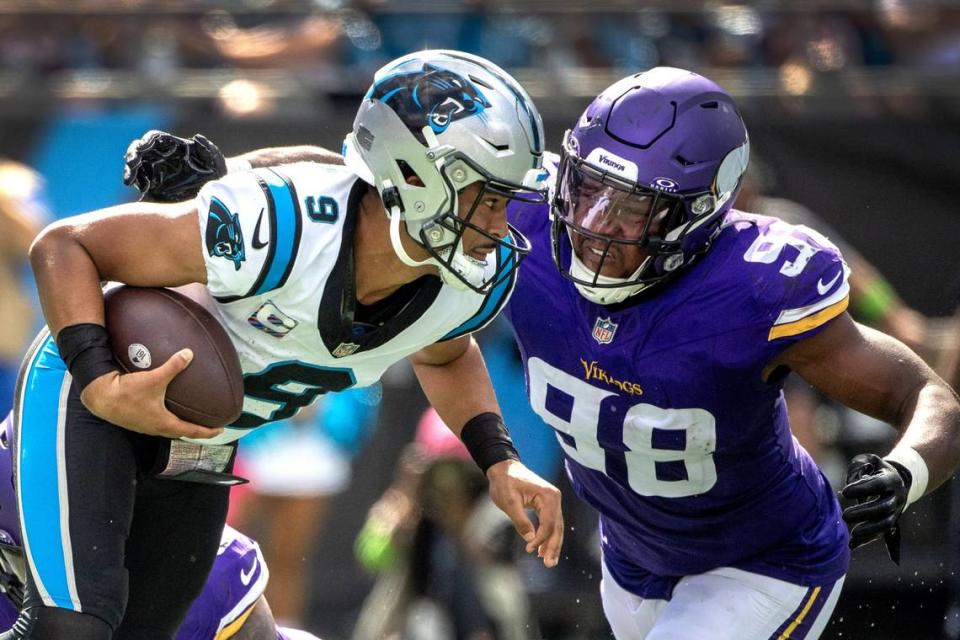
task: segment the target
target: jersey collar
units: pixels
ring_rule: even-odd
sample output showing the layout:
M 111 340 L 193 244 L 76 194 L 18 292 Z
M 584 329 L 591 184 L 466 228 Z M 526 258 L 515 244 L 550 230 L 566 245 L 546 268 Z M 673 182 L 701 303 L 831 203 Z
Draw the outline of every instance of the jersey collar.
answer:
M 357 216 L 360 208 L 360 202 L 369 186 L 361 180 L 357 180 L 350 192 L 342 233 L 341 247 L 335 264 L 328 279 L 318 310 L 318 331 L 326 347 L 334 357 L 339 358 L 374 349 L 386 343 L 418 321 L 435 300 L 442 287 L 440 277 L 426 276 L 406 285 L 375 305 L 376 309 L 365 322 L 358 321 L 357 314 L 355 259 L 353 250 Z

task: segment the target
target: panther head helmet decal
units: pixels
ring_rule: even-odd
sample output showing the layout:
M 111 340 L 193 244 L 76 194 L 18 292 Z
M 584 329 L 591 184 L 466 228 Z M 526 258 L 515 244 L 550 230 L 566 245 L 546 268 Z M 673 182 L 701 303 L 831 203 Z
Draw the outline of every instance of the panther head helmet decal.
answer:
M 437 134 L 446 130 L 453 121 L 475 115 L 480 115 L 492 105 L 472 82 L 459 74 L 425 62 L 421 70 L 396 73 L 385 78 L 373 86 L 368 97 L 386 103 L 397 113 L 412 132 L 422 140 L 421 129 L 427 125 Z
M 408 266 L 437 265 L 443 283 L 484 294 L 513 274 L 520 259 L 529 249 L 529 243 L 513 228 L 507 235 L 493 234 L 472 220 L 487 191 L 501 198 L 527 202 L 545 200 L 542 165 L 543 133 L 541 118 L 526 92 L 513 77 L 489 61 L 463 52 L 425 49 L 397 59 L 379 69 L 357 112 L 352 132 L 347 135 L 343 149 L 345 164 L 378 191 L 390 218 L 390 242 L 397 256 Z M 489 245 L 497 248 L 481 260 L 466 254 L 462 240 L 468 229 L 487 237 Z M 424 260 L 410 256 L 403 245 L 401 231 L 405 224 L 405 232 L 431 256 Z M 478 190 L 473 202 L 460 202 L 460 195 L 475 184 Z

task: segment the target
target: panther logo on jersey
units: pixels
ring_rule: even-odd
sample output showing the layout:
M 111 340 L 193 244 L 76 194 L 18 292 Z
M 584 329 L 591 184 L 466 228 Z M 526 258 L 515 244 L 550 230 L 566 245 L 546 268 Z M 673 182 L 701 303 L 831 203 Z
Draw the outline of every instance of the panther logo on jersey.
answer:
M 416 136 L 423 142 L 421 129 L 428 124 L 434 132 L 439 134 L 447 129 L 452 122 L 474 115 L 482 115 L 485 109 L 491 107 L 490 103 L 471 81 L 449 70 L 425 63 L 421 71 L 403 72 L 388 76 L 373 86 L 368 98 L 382 101 L 393 109 Z
M 241 228 L 237 214 L 233 214 L 221 201 L 214 197 L 211 201 L 205 233 L 205 243 L 210 256 L 222 257 L 233 262 L 236 270 L 240 270 L 241 262 L 245 261 L 245 248 Z

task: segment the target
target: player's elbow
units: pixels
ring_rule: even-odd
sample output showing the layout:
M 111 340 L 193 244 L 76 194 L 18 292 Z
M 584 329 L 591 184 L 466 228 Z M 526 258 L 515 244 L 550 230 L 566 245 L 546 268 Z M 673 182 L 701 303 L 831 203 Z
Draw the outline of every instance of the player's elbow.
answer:
M 35 272 L 49 262 L 51 258 L 61 251 L 64 244 L 69 241 L 73 234 L 70 224 L 65 221 L 58 221 L 48 225 L 35 237 L 29 249 L 29 257 L 32 267 Z
M 953 460 L 960 461 L 960 398 L 956 391 L 941 380 L 936 384 L 933 392 L 936 396 L 936 401 L 941 408 L 943 416 L 943 422 L 948 435 L 947 445 Z

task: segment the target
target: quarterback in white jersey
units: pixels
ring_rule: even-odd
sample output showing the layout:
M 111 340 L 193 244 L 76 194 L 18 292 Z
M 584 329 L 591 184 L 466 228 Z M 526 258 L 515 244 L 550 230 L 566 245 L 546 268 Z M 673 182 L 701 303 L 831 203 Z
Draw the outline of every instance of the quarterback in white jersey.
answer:
M 354 245 L 363 199 L 371 189 L 348 168 L 306 162 L 231 174 L 202 188 L 197 201 L 201 232 L 205 238 L 206 287 L 215 304 L 208 305 L 228 331 L 237 350 L 244 373 L 245 397 L 243 415 L 211 443 L 237 439 L 252 427 L 288 417 L 322 393 L 375 383 L 389 366 L 429 345 L 463 336 L 488 324 L 502 308 L 513 288 L 513 271 L 484 293 L 443 284 L 439 278 L 428 275 L 412 283 L 381 307 L 361 305 L 347 293 L 363 265 L 356 265 Z M 501 245 L 485 266 L 485 278 L 492 282 L 499 264 L 514 259 L 509 248 Z M 244 251 L 224 249 L 224 238 L 231 234 L 243 241 Z
M 558 491 L 521 464 L 504 425 L 480 352 L 470 335 L 494 317 L 511 293 L 516 268 L 530 246 L 506 221 L 506 206 L 511 200 L 541 201 L 543 125 L 528 96 L 514 79 L 484 59 L 450 51 L 422 51 L 392 62 L 376 74 L 345 143 L 347 168 L 294 164 L 241 172 L 208 184 L 196 198 L 167 204 L 140 202 L 86 214 L 51 225 L 36 240 L 30 254 L 50 336 L 37 341 L 21 373 L 14 443 L 19 505 L 30 577 L 15 637 L 90 639 L 171 637 L 212 566 L 226 514 L 228 490 L 215 482 L 163 480 L 155 476 L 179 446 L 170 439 L 193 438 L 223 462 L 214 472 L 230 472 L 234 439 L 260 424 L 290 416 L 320 394 L 374 382 L 392 363 L 409 356 L 426 396 L 467 447 L 489 480 L 492 499 L 512 520 L 530 552 L 537 552 L 548 567 L 556 565 L 564 533 Z M 165 408 L 166 385 L 189 364 L 192 354 L 183 350 L 153 370 L 121 375 L 111 357 L 100 284 L 104 279 L 145 287 L 204 284 L 209 304 L 230 333 L 243 364 L 245 400 L 242 417 L 223 431 L 185 422 Z M 539 515 L 535 526 L 525 508 Z

